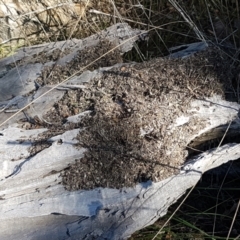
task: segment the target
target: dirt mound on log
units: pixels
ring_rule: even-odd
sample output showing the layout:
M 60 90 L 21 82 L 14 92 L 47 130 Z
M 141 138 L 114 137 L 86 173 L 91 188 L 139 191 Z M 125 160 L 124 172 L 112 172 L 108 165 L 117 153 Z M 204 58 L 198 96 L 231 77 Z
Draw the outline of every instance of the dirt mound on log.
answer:
M 115 68 L 105 72 L 102 78 L 92 80 L 85 88 L 78 91 L 78 106 L 81 111 L 92 110 L 91 116 L 85 117 L 81 123 L 84 129 L 78 135 L 79 145 L 89 150 L 82 159 L 76 159 L 75 163 L 67 168 L 62 174 L 63 183 L 68 190 L 87 189 L 98 187 L 107 187 L 120 188 L 126 186 L 132 186 L 139 182 L 144 182 L 148 180 L 159 181 L 168 177 L 178 172 L 188 153 L 186 149 L 190 136 L 198 133 L 205 123 L 196 118 L 178 127 L 175 119 L 183 115 L 187 116 L 190 102 L 195 98 L 201 99 L 212 96 L 213 94 L 224 95 L 223 87 L 231 74 L 228 62 L 219 50 L 211 48 L 185 60 L 161 59 L 154 59 L 146 63 L 133 64 L 125 67 Z

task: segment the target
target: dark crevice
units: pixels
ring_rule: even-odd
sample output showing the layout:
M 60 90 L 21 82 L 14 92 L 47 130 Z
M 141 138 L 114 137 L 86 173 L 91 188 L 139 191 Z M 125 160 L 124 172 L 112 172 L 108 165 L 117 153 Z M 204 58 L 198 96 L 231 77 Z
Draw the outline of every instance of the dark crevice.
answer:
M 235 127 L 233 128 L 230 127 L 227 131 L 228 125 L 224 125 L 217 128 L 210 132 L 208 132 L 200 136 L 195 139 L 187 146 L 186 150 L 188 150 L 188 156 L 186 161 L 198 155 L 202 152 L 205 152 L 211 149 L 213 149 L 224 145 L 230 143 L 240 143 L 240 125 L 237 130 Z M 214 135 L 216 136 L 208 140 L 204 141 L 204 139 Z

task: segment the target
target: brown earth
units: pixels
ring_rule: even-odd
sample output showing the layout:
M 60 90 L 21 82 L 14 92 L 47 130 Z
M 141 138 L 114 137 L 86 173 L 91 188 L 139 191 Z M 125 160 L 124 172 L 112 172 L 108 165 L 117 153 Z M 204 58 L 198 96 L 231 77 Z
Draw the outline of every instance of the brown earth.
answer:
M 178 172 L 187 155 L 186 147 L 190 136 L 196 133 L 205 125 L 196 118 L 176 131 L 171 131 L 171 126 L 175 121 L 175 119 L 185 113 L 191 100 L 196 97 L 200 98 L 214 94 L 223 94 L 221 86 L 216 80 L 216 74 L 212 68 L 204 69 L 205 73 L 204 78 L 201 64 L 195 60 L 205 60 L 199 54 L 198 59 L 192 58 L 185 61 L 156 59 L 149 62 L 130 66 L 125 68 L 106 71 L 103 78 L 92 81 L 88 89 L 84 89 L 82 96 L 89 105 L 84 110 L 93 110 L 93 116 L 84 119 L 82 123 L 85 130 L 79 133 L 78 139 L 81 146 L 89 149 L 84 158 L 79 159 L 62 174 L 63 182 L 68 190 L 86 189 L 98 187 L 117 187 L 132 186 L 137 183 L 149 180 L 160 181 Z
M 205 51 L 183 60 L 162 58 L 154 59 L 148 62 L 134 64 L 105 71 L 103 77 L 94 79 L 82 89 L 67 91 L 64 96 L 44 118 L 48 122 L 55 123 L 48 126 L 49 131 L 41 136 L 46 139 L 49 137 L 79 126 L 84 129 L 79 132 L 78 138 L 79 144 L 75 147 L 83 147 L 88 149 L 83 159 L 76 159 L 74 164 L 70 165 L 61 173 L 62 181 L 67 190 L 90 189 L 101 187 L 121 188 L 133 186 L 137 183 L 150 180 L 159 181 L 177 173 L 184 162 L 188 153 L 186 149 L 190 137 L 204 127 L 205 123 L 195 118 L 188 123 L 175 130 L 171 129 L 177 117 L 187 113 L 190 102 L 194 99 L 201 99 L 217 94 L 224 96 L 226 86 L 230 86 L 233 75 L 231 71 L 229 59 L 219 49 L 211 48 Z M 66 68 L 57 67 L 47 82 L 52 84 L 63 80 L 67 76 L 80 68 L 84 64 L 96 58 L 98 51 L 90 52 L 89 59 L 82 63 L 82 58 L 76 59 Z M 64 126 L 67 117 L 87 110 L 92 110 L 92 115 L 85 117 L 80 123 Z M 120 55 L 116 52 L 105 59 L 90 69 L 113 64 L 121 60 Z M 39 80 L 43 86 L 46 82 Z M 67 74 L 65 69 L 69 70 Z

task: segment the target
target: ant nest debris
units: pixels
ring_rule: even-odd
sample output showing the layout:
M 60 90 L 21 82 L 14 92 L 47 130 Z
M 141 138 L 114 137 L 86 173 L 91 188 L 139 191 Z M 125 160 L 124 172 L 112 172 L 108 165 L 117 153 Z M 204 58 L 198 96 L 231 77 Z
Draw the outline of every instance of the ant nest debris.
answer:
M 213 48 L 210 48 L 187 59 L 154 59 L 148 62 L 130 64 L 120 67 L 116 67 L 104 72 L 102 77 L 93 79 L 82 89 L 72 92 L 72 98 L 77 99 L 79 112 L 90 110 L 91 114 L 83 118 L 80 123 L 82 129 L 77 138 L 79 142 L 77 147 L 83 147 L 88 149 L 83 158 L 78 159 L 61 173 L 63 183 L 68 190 L 89 189 L 100 187 L 120 188 L 133 186 L 137 183 L 149 181 L 160 181 L 174 174 L 178 173 L 188 154 L 186 147 L 189 143 L 189 139 L 203 129 L 206 123 L 199 119 L 193 117 L 190 121 L 180 126 L 176 126 L 176 119 L 181 116 L 187 116 L 191 101 L 195 99 L 202 99 L 216 94 L 224 97 L 224 88 L 229 78 L 230 71 L 224 58 L 220 56 L 221 52 Z

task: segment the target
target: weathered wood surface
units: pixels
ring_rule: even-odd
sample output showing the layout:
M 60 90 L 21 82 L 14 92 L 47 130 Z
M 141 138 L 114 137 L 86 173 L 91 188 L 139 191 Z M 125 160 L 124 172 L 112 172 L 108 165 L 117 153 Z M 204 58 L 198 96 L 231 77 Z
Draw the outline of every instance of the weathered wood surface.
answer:
M 42 70 L 46 67 L 54 67 L 56 65 L 64 66 L 78 55 L 79 51 L 83 50 L 87 48 L 97 47 L 102 39 L 106 40 L 115 45 L 119 45 L 119 49 L 122 54 L 130 50 L 131 50 L 133 43 L 144 33 L 139 30 L 133 30 L 126 24 L 117 24 L 101 32 L 101 34 L 96 34 L 82 40 L 74 39 L 58 42 L 48 43 L 30 47 L 25 47 L 20 50 L 14 55 L 0 60 L 0 81 L 1 85 L 0 92 L 0 107 L 3 110 L 0 117 L 0 122 L 3 123 L 10 115 L 7 109 L 12 108 L 19 109 L 27 105 L 31 101 L 35 101 L 32 107 L 32 114 L 36 114 L 40 117 L 50 109 L 57 100 L 63 96 L 64 92 L 62 91 L 54 90 L 44 98 L 41 98 L 39 101 L 35 99 L 47 91 L 53 86 L 45 86 L 35 91 L 37 87 L 36 79 L 41 75 Z M 73 77 L 68 84 L 71 85 L 75 82 L 79 83 L 81 82 L 89 81 L 88 72 L 87 72 L 82 75 L 81 79 Z M 45 52 L 49 59 L 56 51 L 60 51 L 57 55 L 57 61 L 47 61 L 41 60 L 41 54 Z M 20 113 L 14 120 L 15 121 L 23 117 Z M 22 96 L 32 92 L 34 93 L 27 96 Z M 67 49 L 67 53 L 63 54 L 61 53 Z M 16 66 L 14 65 L 18 62 Z
M 132 188 L 115 189 L 99 188 L 92 190 L 82 190 L 69 192 L 59 183 L 61 179 L 59 172 L 80 157 L 84 155 L 85 149 L 78 149 L 74 146 L 79 129 L 70 130 L 49 139 L 51 146 L 32 156 L 28 148 L 34 143 L 28 140 L 37 138 L 38 134 L 48 129 L 36 129 L 28 130 L 20 128 L 16 121 L 23 117 L 22 112 L 14 118 L 2 126 L 0 140 L 0 239 L 126 239 L 134 232 L 153 223 L 160 217 L 166 214 L 169 207 L 181 197 L 187 190 L 198 182 L 203 173 L 228 161 L 240 158 L 240 144 L 231 143 L 198 155 L 188 162 L 177 175 L 156 183 L 150 181 L 139 184 Z M 59 60 L 63 65 L 70 55 L 83 47 L 84 44 L 94 46 L 98 41 L 98 37 L 94 36 L 89 39 L 38 46 L 20 51 L 13 57 L 0 60 L 0 67 L 1 77 L 0 82 L 1 100 L 0 105 L 3 110 L 0 114 L 0 119 L 2 123 L 10 116 L 7 110 L 21 108 L 41 94 L 37 91 L 47 91 L 44 88 L 35 89 L 34 80 L 43 67 L 43 64 L 35 63 L 18 68 L 14 68 L 9 71 L 5 67 L 8 63 L 17 61 L 24 57 L 60 46 L 64 44 L 73 44 L 69 55 Z M 220 96 L 215 96 L 207 100 L 192 100 L 187 115 L 177 117 L 171 128 L 172 131 L 178 131 L 179 127 L 190 122 L 193 117 L 197 117 L 206 123 L 198 133 L 189 137 L 188 142 L 203 134 L 219 127 L 226 129 L 228 125 L 232 120 L 231 129 L 239 129 L 238 112 L 240 108 L 238 104 L 222 100 Z M 56 89 L 49 94 L 39 99 L 26 112 L 31 116 L 36 114 L 41 117 L 63 94 L 62 90 Z M 100 77 L 105 69 L 112 69 L 110 67 L 85 72 L 80 76 L 73 77 L 64 85 L 66 89 L 70 89 L 73 85 L 80 85 L 94 77 Z M 118 34 L 111 34 L 115 31 L 119 33 L 119 29 L 125 29 L 124 33 L 126 38 L 141 33 L 140 31 L 132 31 L 126 24 L 111 27 L 104 37 L 120 41 Z M 82 114 L 67 118 L 69 122 L 79 121 Z M 127 49 L 132 46 L 133 40 L 126 45 Z M 22 96 L 28 92 L 32 93 L 26 97 Z M 61 138 L 62 144 L 57 143 Z M 54 61 L 47 64 L 54 64 Z

